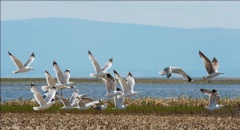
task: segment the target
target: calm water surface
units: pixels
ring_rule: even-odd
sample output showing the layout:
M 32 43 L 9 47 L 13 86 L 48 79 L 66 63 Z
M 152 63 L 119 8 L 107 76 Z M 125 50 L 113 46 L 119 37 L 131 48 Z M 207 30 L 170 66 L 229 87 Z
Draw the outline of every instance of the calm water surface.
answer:
M 222 99 L 223 98 L 240 98 L 240 85 L 238 84 L 135 84 L 135 88 L 134 86 L 135 91 L 139 92 L 139 94 L 131 98 L 142 98 L 146 97 L 159 98 L 164 98 L 186 96 L 194 98 L 208 98 L 208 96 L 200 92 L 200 88 L 210 89 L 208 90 L 216 89 L 220 94 Z M 5 101 L 22 98 L 25 99 L 29 99 L 33 98 L 33 95 L 30 90 L 30 83 L 2 83 L 1 86 L 1 101 Z M 76 84 L 75 85 L 75 89 L 64 89 L 63 92 L 63 96 L 67 98 L 69 98 L 73 92 L 77 89 L 79 90 L 79 94 L 83 94 L 86 93 L 92 98 L 98 99 L 102 98 L 103 99 L 107 99 L 103 96 L 106 94 L 106 89 L 105 84 L 80 83 Z M 34 83 L 37 89 L 43 94 L 45 93 L 41 90 L 41 86 L 47 84 L 42 83 L 38 83 L 36 82 Z M 119 84 L 118 83 L 117 87 L 121 88 Z

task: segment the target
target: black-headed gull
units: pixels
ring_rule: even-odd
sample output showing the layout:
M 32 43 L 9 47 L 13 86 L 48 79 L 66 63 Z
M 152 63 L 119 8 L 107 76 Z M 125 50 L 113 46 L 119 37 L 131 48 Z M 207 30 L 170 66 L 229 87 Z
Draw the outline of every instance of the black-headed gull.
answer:
M 45 70 L 45 75 L 47 83 L 47 86 L 42 86 L 42 90 L 44 91 L 48 91 L 47 90 L 52 88 L 52 86 L 53 86 L 56 85 L 54 86 L 58 89 L 56 90 L 61 89 L 69 88 L 73 89 L 75 87 L 73 86 L 65 86 L 61 84 L 56 83 L 55 79 L 51 76 L 47 70 Z
M 115 109 L 123 109 L 127 107 L 129 105 L 124 105 L 125 97 L 120 97 L 122 96 L 118 95 L 114 97 L 114 101 Z M 121 89 L 117 88 L 117 91 L 120 91 L 121 93 Z
M 116 80 L 117 78 L 122 88 L 123 92 L 124 93 L 120 96 L 123 97 L 130 97 L 135 95 L 139 93 L 134 91 L 133 90 L 133 89 L 135 82 L 133 77 L 131 73 L 129 72 L 127 77 L 126 79 L 127 81 L 124 80 L 117 72 L 118 71 L 113 70 L 116 77 Z
M 208 75 L 203 77 L 204 80 L 207 80 L 215 77 L 221 74 L 223 74 L 223 73 L 218 71 L 219 64 L 216 58 L 214 57 L 212 61 L 212 63 L 200 50 L 199 53 L 200 57 L 204 62 L 204 64 L 206 69 L 208 73 Z M 211 80 L 207 81 L 210 82 L 211 82 Z
M 171 78 L 172 73 L 182 76 L 183 79 L 189 81 L 187 82 L 192 82 L 193 81 L 191 77 L 180 68 L 178 67 L 174 67 L 168 66 L 170 67 L 166 67 L 163 71 L 159 72 L 162 76 L 165 75 L 166 75 L 167 78 Z
M 106 75 L 101 77 L 101 78 L 105 83 L 107 90 L 107 94 L 105 95 L 106 97 L 111 98 L 117 95 L 121 95 L 123 93 L 119 91 L 114 91 L 116 90 L 116 86 L 117 82 L 116 81 L 112 76 L 111 74 L 106 74 Z
M 98 77 L 105 76 L 105 75 L 110 73 L 106 71 L 111 67 L 113 62 L 113 58 L 109 59 L 108 62 L 103 66 L 105 67 L 100 68 L 99 64 L 98 63 L 95 59 L 90 51 L 88 51 L 88 54 L 89 58 L 91 61 L 96 72 L 96 74 L 90 74 L 91 77 Z
M 49 91 L 46 98 L 45 97 L 45 101 L 41 94 L 36 88 L 33 83 L 30 85 L 30 89 L 33 94 L 34 97 L 40 106 L 38 107 L 33 107 L 34 110 L 43 110 L 47 109 L 52 106 L 55 102 L 51 100 L 55 97 L 56 92 L 56 88 L 54 87 L 51 89 Z
M 70 70 L 68 69 L 65 70 L 64 74 L 63 74 L 56 61 L 54 59 L 53 64 L 53 69 L 55 72 L 57 79 L 58 83 L 64 86 L 71 86 L 73 87 L 69 87 L 72 88 L 74 88 L 74 86 L 72 86 L 74 84 L 74 82 L 69 82 L 70 76 Z M 62 95 L 62 90 L 67 87 L 64 87 L 59 89 L 61 89 L 61 97 Z
M 89 102 L 86 102 L 82 100 L 79 100 L 78 102 L 78 106 L 74 108 L 78 108 L 80 110 L 85 110 L 91 108 L 96 104 L 101 102 L 101 100 L 97 100 Z
M 74 103 L 76 102 L 78 94 L 78 90 L 77 90 L 74 92 L 73 93 L 70 98 L 69 100 L 63 97 L 58 98 L 62 101 L 62 102 L 64 106 L 59 109 L 73 109 L 74 107 Z
M 205 107 L 211 111 L 216 110 L 214 109 L 218 109 L 222 107 L 223 107 L 223 105 L 219 105 L 217 104 L 219 99 L 220 99 L 220 96 L 218 92 L 214 89 L 211 91 L 204 89 L 200 89 L 200 91 L 207 95 L 209 95 L 209 100 L 210 100 L 209 104 L 210 105 Z
M 12 72 L 16 74 L 16 73 L 20 73 L 27 72 L 31 70 L 35 70 L 34 69 L 28 66 L 34 61 L 35 57 L 34 51 L 33 53 L 32 53 L 25 64 L 23 65 L 19 59 L 18 59 L 14 56 L 8 51 L 8 53 L 10 57 L 18 69 L 19 70 L 13 71 Z

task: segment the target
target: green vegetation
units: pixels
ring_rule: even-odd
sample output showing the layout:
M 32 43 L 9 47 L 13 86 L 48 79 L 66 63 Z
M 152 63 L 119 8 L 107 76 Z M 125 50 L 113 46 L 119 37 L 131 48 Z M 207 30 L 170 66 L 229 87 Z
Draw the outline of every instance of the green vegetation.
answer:
M 130 105 L 126 109 L 120 110 L 113 109 L 114 107 L 113 103 L 111 100 L 110 102 L 106 101 L 104 101 L 108 103 L 108 108 L 105 110 L 100 113 L 107 114 L 126 114 L 124 113 L 133 114 L 187 114 L 207 114 L 211 113 L 224 114 L 240 114 L 240 99 L 221 99 L 219 103 L 220 104 L 224 105 L 224 107 L 218 110 L 211 112 L 209 110 L 205 109 L 205 106 L 207 106 L 209 101 L 206 99 L 194 99 L 188 98 L 166 99 L 161 99 L 143 98 L 145 99 L 141 99 L 127 100 L 125 103 Z M 21 101 L 23 100 L 14 100 L 10 101 L 1 103 L 1 113 L 36 113 L 71 113 L 94 114 L 99 113 L 99 111 L 93 109 L 83 110 L 74 109 L 72 110 L 68 110 L 58 109 L 63 106 L 61 102 L 56 102 L 52 107 L 46 110 L 42 111 L 35 111 L 33 110 L 33 106 L 38 106 L 37 102 L 35 101 L 27 100 Z
M 180 78 L 164 79 L 166 78 L 135 78 L 135 82 L 138 83 L 158 84 L 185 84 L 189 82 L 183 80 Z M 34 82 L 41 82 L 45 83 L 46 81 L 46 79 L 44 78 L 1 78 L 1 83 L 5 83 L 20 82 L 27 82 L 25 81 Z M 240 80 L 237 78 L 217 78 L 212 80 L 211 84 L 240 84 Z M 92 78 L 71 78 L 71 82 L 80 83 L 102 83 L 104 82 L 100 79 Z M 195 80 L 191 83 L 198 84 L 206 84 L 208 83 L 200 78 L 196 78 L 198 79 L 193 79 Z

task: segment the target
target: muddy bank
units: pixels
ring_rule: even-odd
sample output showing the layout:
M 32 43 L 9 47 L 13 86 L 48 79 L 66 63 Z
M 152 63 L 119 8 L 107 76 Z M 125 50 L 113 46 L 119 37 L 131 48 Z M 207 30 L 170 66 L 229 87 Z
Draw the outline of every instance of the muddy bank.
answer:
M 223 115 L 219 116 L 213 115 L 198 115 L 190 114 L 184 115 L 174 114 L 166 115 L 146 114 L 148 115 L 140 114 L 100 114 L 102 113 L 96 114 L 82 114 L 66 113 L 62 114 L 58 113 L 13 113 L 1 113 L 1 129 L 5 130 L 6 129 L 50 129 L 54 130 L 55 129 L 93 129 L 91 130 L 100 129 L 145 129 L 195 129 L 193 128 L 200 129 L 240 129 L 240 116 Z

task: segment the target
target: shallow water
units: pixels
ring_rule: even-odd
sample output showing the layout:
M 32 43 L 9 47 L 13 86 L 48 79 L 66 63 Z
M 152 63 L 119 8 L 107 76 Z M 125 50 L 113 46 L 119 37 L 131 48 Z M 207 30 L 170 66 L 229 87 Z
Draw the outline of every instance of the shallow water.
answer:
M 240 98 L 240 85 L 238 84 L 135 84 L 135 88 L 134 86 L 135 91 L 139 92 L 139 94 L 131 98 L 142 98 L 146 97 L 159 98 L 168 98 L 172 97 L 174 98 L 182 96 L 185 96 L 193 98 L 208 98 L 208 96 L 200 92 L 199 88 L 204 88 L 209 90 L 216 89 L 219 93 L 221 96 L 221 98 Z M 1 86 L 1 101 L 5 101 L 22 98 L 23 99 L 29 99 L 33 98 L 33 95 L 30 90 L 30 83 L 2 83 Z M 79 90 L 79 94 L 82 94 L 87 93 L 89 97 L 97 99 L 107 99 L 103 96 L 106 94 L 106 89 L 105 84 L 80 83 L 76 83 L 78 84 L 75 84 L 75 89 L 64 89 L 63 91 L 63 95 L 64 97 L 69 98 L 73 92 L 77 89 Z M 40 92 L 40 93 L 44 94 L 45 93 L 41 90 L 41 86 L 47 84 L 39 83 L 36 82 L 34 83 L 36 87 Z M 117 87 L 121 88 L 119 84 L 118 83 Z M 60 94 L 60 89 L 59 92 Z

